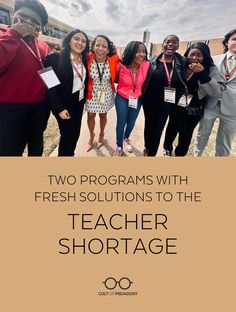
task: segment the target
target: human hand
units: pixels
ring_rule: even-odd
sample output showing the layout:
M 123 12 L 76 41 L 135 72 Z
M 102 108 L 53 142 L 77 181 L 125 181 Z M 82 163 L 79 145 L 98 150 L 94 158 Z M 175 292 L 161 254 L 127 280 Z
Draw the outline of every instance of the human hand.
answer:
M 198 63 L 192 63 L 189 65 L 189 69 L 190 68 L 192 72 L 197 73 L 199 73 L 203 71 L 204 70 L 204 66 L 202 64 Z
M 40 29 L 34 25 L 29 23 L 25 21 L 21 18 L 18 18 L 16 23 L 13 24 L 12 27 L 15 30 L 20 34 L 23 38 L 27 36 L 31 36 L 38 37 Z
M 59 113 L 59 116 L 60 118 L 65 120 L 66 119 L 70 119 L 71 117 L 68 111 L 66 109 L 62 111 Z

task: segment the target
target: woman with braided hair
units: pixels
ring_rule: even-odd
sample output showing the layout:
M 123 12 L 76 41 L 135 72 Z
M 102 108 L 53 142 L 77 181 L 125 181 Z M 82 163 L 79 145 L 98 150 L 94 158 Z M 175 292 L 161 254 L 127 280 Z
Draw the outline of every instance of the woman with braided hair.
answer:
M 130 41 L 126 47 L 123 53 L 121 62 L 118 66 L 118 82 L 117 93 L 115 101 L 116 112 L 117 114 L 116 137 L 116 142 L 117 146 L 115 151 L 114 156 L 122 156 L 123 150 L 123 142 L 127 151 L 131 153 L 134 150 L 129 137 L 134 127 L 140 110 L 141 104 L 140 98 L 142 94 L 142 87 L 145 81 L 150 64 L 147 60 L 147 51 L 145 45 L 139 41 Z

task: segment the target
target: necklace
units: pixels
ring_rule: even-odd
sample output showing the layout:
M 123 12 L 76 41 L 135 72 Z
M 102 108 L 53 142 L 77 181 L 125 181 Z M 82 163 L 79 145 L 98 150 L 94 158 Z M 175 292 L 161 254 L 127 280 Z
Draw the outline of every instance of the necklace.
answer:
M 76 56 L 78 55 L 74 56 L 73 61 L 74 63 L 78 65 L 79 64 L 81 63 L 81 55 Z

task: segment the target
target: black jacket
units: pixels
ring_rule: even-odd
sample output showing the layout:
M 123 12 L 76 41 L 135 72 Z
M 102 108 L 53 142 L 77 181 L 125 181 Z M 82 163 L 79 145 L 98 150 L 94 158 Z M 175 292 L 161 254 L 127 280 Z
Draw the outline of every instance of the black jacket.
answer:
M 53 112 L 57 117 L 59 113 L 65 109 L 70 110 L 70 106 L 72 102 L 73 75 L 73 71 L 70 59 L 65 61 L 59 53 L 55 52 L 48 55 L 44 63 L 45 67 L 51 66 L 55 72 L 61 84 L 52 88 L 48 90 L 48 95 L 49 101 Z M 88 77 L 87 72 L 87 64 L 84 64 L 86 70 L 85 89 L 84 98 L 80 102 L 82 106 L 86 100 L 87 92 L 87 81 Z
M 186 58 L 182 56 L 178 53 L 175 53 L 174 58 L 175 62 L 175 66 L 174 70 L 175 70 L 178 76 L 184 87 L 185 89 L 186 83 L 185 73 L 186 63 Z M 142 95 L 144 95 L 146 91 L 148 86 L 153 72 L 156 70 L 157 66 L 157 60 L 161 57 L 163 53 L 160 54 L 152 57 L 150 61 L 151 64 L 149 69 L 147 75 L 146 79 L 142 88 Z

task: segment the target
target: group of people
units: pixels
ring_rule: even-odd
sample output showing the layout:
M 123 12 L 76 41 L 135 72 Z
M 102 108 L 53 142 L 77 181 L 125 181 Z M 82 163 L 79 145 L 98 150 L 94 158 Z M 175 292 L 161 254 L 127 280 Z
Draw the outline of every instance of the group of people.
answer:
M 62 43 L 61 50 L 51 52 L 47 44 L 37 38 L 41 28 L 47 24 L 48 15 L 43 5 L 37 0 L 16 0 L 12 25 L 0 35 L 0 156 L 21 156 L 27 146 L 29 156 L 41 156 L 43 151 L 43 136 L 51 109 L 58 122 L 60 133 L 58 156 L 74 156 L 76 145 L 80 135 L 82 115 L 85 108 L 87 112 L 87 122 L 89 133 L 87 152 L 94 148 L 99 148 L 103 145 L 107 120 L 107 112 L 115 105 L 117 118 L 116 125 L 116 145 L 114 156 L 122 156 L 124 147 L 130 153 L 134 150 L 130 138 L 142 105 L 145 119 L 144 132 L 144 156 L 156 156 L 159 147 L 161 135 L 167 122 L 164 143 L 164 156 L 185 156 L 188 152 L 194 129 L 199 124 L 194 150 L 194 156 L 201 156 L 210 136 L 215 120 L 220 119 L 216 140 L 216 156 L 229 156 L 236 130 L 236 28 L 226 35 L 223 42 L 225 49 L 224 54 L 211 58 L 209 47 L 205 43 L 199 42 L 192 44 L 183 56 L 178 53 L 179 39 L 176 35 L 169 35 L 164 39 L 161 54 L 148 60 L 148 54 L 145 45 L 139 41 L 128 42 L 120 60 L 112 41 L 104 35 L 97 35 L 90 46 L 86 33 L 77 29 L 67 34 Z M 99 115 L 100 132 L 96 136 L 95 131 L 96 114 Z M 174 150 L 173 143 L 178 135 L 177 145 Z

